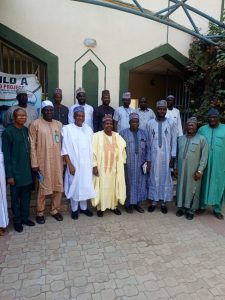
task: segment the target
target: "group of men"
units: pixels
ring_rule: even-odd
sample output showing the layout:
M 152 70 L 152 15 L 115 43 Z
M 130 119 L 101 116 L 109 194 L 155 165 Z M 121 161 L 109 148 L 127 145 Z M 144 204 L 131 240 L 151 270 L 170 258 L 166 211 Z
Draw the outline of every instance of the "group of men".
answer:
M 50 213 L 57 221 L 62 221 L 63 217 L 59 210 L 63 191 L 70 202 L 72 219 L 79 219 L 79 212 L 89 217 L 94 216 L 86 201 L 91 200 L 92 206 L 96 207 L 98 217 L 103 217 L 105 210 L 109 209 L 117 215 L 121 214 L 117 204 L 125 205 L 126 212 L 132 213 L 134 209 L 140 213 L 145 212 L 140 203 L 147 198 L 150 202 L 148 212 L 154 212 L 159 202 L 162 213 L 166 214 L 168 210 L 167 203 L 173 200 L 173 176 L 177 177 L 177 193 L 176 202 L 178 209 L 176 215 L 180 217 L 185 215 L 188 220 L 193 219 L 195 211 L 204 212 L 207 205 L 212 205 L 214 215 L 219 219 L 224 219 L 221 212 L 224 201 L 225 189 L 224 175 L 225 171 L 225 125 L 219 123 L 219 111 L 213 108 L 208 112 L 208 124 L 203 126 L 197 131 L 197 119 L 193 117 L 187 120 L 185 136 L 182 129 L 179 110 L 174 107 L 175 98 L 170 94 L 166 100 L 157 101 L 156 115 L 148 106 L 147 98 L 143 97 L 139 100 L 139 109 L 130 108 L 131 94 L 127 92 L 123 93 L 122 101 L 123 105 L 114 110 L 110 105 L 110 94 L 108 90 L 102 91 L 102 105 L 94 109 L 86 103 L 86 94 L 84 88 L 79 88 L 76 92 L 77 103 L 69 109 L 62 104 L 62 90 L 57 88 L 53 96 L 53 102 L 47 100 L 42 102 L 42 118 L 38 118 L 36 112 L 27 102 L 27 94 L 25 88 L 19 88 L 17 92 L 18 105 L 14 106 L 7 112 L 2 140 L 1 165 L 4 157 L 5 173 L 3 168 L 1 176 L 1 183 L 2 203 L 0 209 L 0 235 L 8 223 L 7 209 L 5 191 L 5 178 L 10 187 L 14 229 L 18 232 L 23 232 L 23 225 L 34 226 L 34 222 L 29 219 L 29 213 L 32 184 L 35 176 L 38 180 L 37 206 L 36 223 L 45 224 L 45 200 L 48 195 L 52 198 Z

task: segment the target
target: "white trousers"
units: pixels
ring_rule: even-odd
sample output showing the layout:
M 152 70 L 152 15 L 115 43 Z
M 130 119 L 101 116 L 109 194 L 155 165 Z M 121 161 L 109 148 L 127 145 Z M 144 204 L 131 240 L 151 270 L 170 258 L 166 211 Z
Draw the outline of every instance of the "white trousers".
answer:
M 86 210 L 87 208 L 87 200 L 81 201 L 75 201 L 72 199 L 70 199 L 71 210 L 74 212 L 78 210 L 79 203 L 80 205 L 80 209 L 82 210 Z
M 6 228 L 9 223 L 8 212 L 7 206 L 6 191 L 6 183 L 5 176 L 4 161 L 3 154 L 0 149 L 0 228 Z

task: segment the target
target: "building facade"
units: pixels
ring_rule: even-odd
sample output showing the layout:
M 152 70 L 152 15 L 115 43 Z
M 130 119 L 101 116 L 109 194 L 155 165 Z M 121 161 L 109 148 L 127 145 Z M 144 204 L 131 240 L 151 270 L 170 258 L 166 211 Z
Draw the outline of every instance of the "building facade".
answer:
M 88 103 L 95 106 L 101 103 L 101 91 L 106 88 L 111 91 L 111 105 L 117 108 L 123 91 L 131 90 L 133 100 L 143 96 L 147 96 L 150 104 L 153 108 L 156 100 L 163 98 L 170 93 L 176 93 L 180 107 L 185 96 L 185 67 L 187 63 L 189 46 L 193 39 L 191 35 L 157 22 L 143 18 L 139 16 L 108 8 L 70 0 L 41 0 L 37 1 L 23 0 L 18 1 L 12 0 L 0 0 L 0 41 L 1 50 L 0 71 L 12 73 L 20 73 L 24 72 L 35 73 L 39 76 L 46 97 L 51 99 L 53 91 L 56 87 L 62 88 L 64 103 L 69 106 L 75 102 L 75 90 L 82 85 L 87 91 Z M 219 20 L 224 0 L 189 0 L 190 5 Z M 156 11 L 168 5 L 168 0 L 139 0 L 145 9 Z M 191 23 L 180 8 L 173 15 L 172 20 L 191 29 Z M 208 22 L 193 13 L 193 17 L 197 22 L 201 32 L 206 33 L 208 28 Z M 97 43 L 91 48 L 90 43 Z M 129 4 L 134 2 L 123 0 Z

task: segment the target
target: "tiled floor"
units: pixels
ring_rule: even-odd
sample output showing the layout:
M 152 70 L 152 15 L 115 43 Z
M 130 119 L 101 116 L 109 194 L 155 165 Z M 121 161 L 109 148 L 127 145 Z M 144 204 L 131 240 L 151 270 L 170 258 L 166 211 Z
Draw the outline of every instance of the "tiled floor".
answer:
M 22 234 L 14 232 L 10 226 L 7 235 L 0 239 L 0 300 L 23 299 L 47 300 L 54 299 L 90 299 L 94 300 L 129 299 L 171 299 L 192 300 L 225 299 L 225 221 L 219 221 L 209 212 L 188 222 L 184 217 L 176 218 L 174 204 L 171 204 L 168 215 L 164 215 L 158 210 L 151 214 L 146 211 L 143 215 L 136 212 L 130 215 L 123 211 L 120 217 L 108 211 L 102 219 L 95 216 L 91 218 L 81 215 L 77 221 L 72 220 L 68 212 L 64 212 L 64 222 L 56 222 L 51 216 L 47 216 L 46 225 L 37 225 L 33 228 L 26 227 Z

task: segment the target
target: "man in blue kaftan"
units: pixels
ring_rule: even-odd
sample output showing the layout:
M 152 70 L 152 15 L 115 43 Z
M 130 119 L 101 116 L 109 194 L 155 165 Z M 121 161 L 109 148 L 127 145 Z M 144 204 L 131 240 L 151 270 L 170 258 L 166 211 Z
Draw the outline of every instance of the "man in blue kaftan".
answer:
M 167 103 L 164 99 L 157 102 L 157 111 L 156 118 L 149 121 L 146 127 L 148 140 L 148 144 L 150 153 L 150 172 L 148 180 L 148 199 L 152 201 L 150 206 L 148 209 L 149 212 L 153 212 L 156 208 L 157 202 L 161 202 L 161 212 L 165 214 L 169 211 L 167 208 L 166 203 L 173 200 L 173 183 L 171 175 L 171 169 L 174 165 L 176 154 L 177 137 L 177 133 L 176 126 L 172 119 L 165 117 L 167 110 Z
M 146 199 L 147 195 L 147 188 L 146 184 L 147 174 L 146 174 L 149 169 L 149 162 L 147 148 L 147 138 L 145 132 L 141 129 L 139 129 L 139 115 L 136 113 L 131 113 L 129 117 L 130 121 L 129 120 L 130 127 L 121 131 L 120 134 L 126 142 L 126 147 L 127 161 L 125 167 L 126 189 L 127 189 L 126 210 L 128 213 L 132 213 L 134 209 L 143 214 L 144 210 L 140 205 L 140 202 Z

